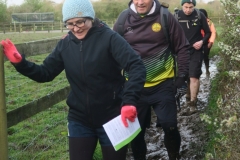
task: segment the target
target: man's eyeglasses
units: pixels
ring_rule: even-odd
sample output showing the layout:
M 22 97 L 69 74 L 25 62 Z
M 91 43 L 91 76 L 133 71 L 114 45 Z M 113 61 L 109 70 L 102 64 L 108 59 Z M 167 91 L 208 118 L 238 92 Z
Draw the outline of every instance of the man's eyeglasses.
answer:
M 85 20 L 79 20 L 75 22 L 67 22 L 65 23 L 65 27 L 69 29 L 73 29 L 74 27 L 75 26 L 79 28 L 80 28 L 84 26 L 87 19 L 83 19 Z

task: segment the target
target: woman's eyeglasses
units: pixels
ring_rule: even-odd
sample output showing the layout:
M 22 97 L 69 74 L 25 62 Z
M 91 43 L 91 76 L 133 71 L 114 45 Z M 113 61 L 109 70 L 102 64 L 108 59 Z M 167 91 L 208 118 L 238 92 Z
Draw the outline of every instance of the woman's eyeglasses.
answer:
M 79 28 L 83 27 L 84 26 L 87 19 L 83 19 L 85 20 L 79 20 L 75 22 L 67 22 L 65 23 L 65 27 L 69 29 L 73 29 L 74 27 L 75 26 Z

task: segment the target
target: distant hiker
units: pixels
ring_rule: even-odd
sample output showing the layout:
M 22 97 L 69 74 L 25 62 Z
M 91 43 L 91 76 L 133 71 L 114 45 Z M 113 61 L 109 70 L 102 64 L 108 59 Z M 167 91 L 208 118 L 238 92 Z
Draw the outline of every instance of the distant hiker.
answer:
M 177 8 L 178 7 L 174 8 L 174 14 L 178 12 L 180 10 Z
M 181 143 L 181 139 L 177 125 L 177 109 L 175 97 L 179 98 L 186 93 L 187 86 L 186 81 L 188 76 L 189 62 L 189 52 L 187 49 L 189 45 L 184 32 L 179 24 L 173 16 L 168 10 L 168 5 L 164 3 L 160 4 L 158 0 L 131 0 L 129 3 L 129 8 L 123 11 L 119 16 L 115 24 L 113 29 L 125 38 L 127 42 L 131 45 L 135 52 L 141 56 L 147 71 L 147 76 L 144 88 L 141 93 L 141 96 L 136 106 L 141 127 L 141 131 L 131 143 L 133 155 L 135 160 L 146 160 L 147 147 L 144 139 L 146 128 L 149 127 L 151 119 L 151 106 L 158 118 L 157 124 L 162 127 L 164 134 L 164 143 L 167 150 L 169 159 L 171 160 L 175 160 L 180 158 L 179 152 Z M 177 68 L 175 65 L 175 55 L 177 58 Z
M 217 33 L 213 22 L 212 22 L 210 18 L 208 18 L 208 15 L 206 10 L 204 9 L 199 9 L 205 16 L 207 19 L 208 24 L 211 32 L 211 35 L 208 41 L 208 43 L 205 43 L 203 49 L 204 47 L 204 62 L 206 71 L 206 75 L 209 77 L 210 76 L 209 67 L 209 55 L 211 48 L 213 45 L 216 38 L 216 33 Z M 201 30 L 201 32 L 204 38 L 204 34 L 205 34 L 203 30 Z
M 207 43 L 209 38 L 211 34 L 207 21 L 206 17 L 197 9 L 195 9 L 196 4 L 196 0 L 181 0 L 182 10 L 179 10 L 177 14 L 175 14 L 176 19 L 178 20 L 183 29 L 188 40 L 190 44 L 190 48 L 189 48 L 191 56 L 190 60 L 189 69 L 190 85 L 188 85 L 188 91 L 186 97 L 187 102 L 190 107 L 189 114 L 196 113 L 197 109 L 197 96 L 199 91 L 200 83 L 199 79 L 202 73 L 201 66 L 202 68 L 203 55 L 204 57 L 203 50 L 203 44 Z M 201 30 L 203 29 L 205 34 L 202 38 Z
M 65 71 L 71 89 L 67 99 L 67 103 L 69 107 L 68 118 L 68 126 L 69 148 L 70 160 L 92 160 L 94 152 L 98 142 L 100 143 L 103 157 L 104 160 L 126 160 L 127 144 L 116 152 L 102 125 L 120 115 L 123 125 L 128 126 L 127 120 L 134 121 L 137 115 L 136 109 L 136 105 L 144 85 L 146 73 L 145 67 L 140 57 L 122 37 L 117 33 L 113 31 L 103 23 L 95 17 L 95 13 L 90 0 L 65 0 L 62 7 L 63 21 L 69 31 L 67 36 L 59 41 L 52 53 L 48 55 L 41 65 L 36 64 L 25 59 L 25 57 L 19 53 L 14 45 L 9 39 L 0 41 L 4 49 L 4 53 L 9 60 L 14 66 L 18 72 L 38 82 L 47 82 L 51 81 L 63 71 Z M 125 77 L 121 74 L 122 69 L 126 70 L 129 74 L 129 79 L 125 83 Z

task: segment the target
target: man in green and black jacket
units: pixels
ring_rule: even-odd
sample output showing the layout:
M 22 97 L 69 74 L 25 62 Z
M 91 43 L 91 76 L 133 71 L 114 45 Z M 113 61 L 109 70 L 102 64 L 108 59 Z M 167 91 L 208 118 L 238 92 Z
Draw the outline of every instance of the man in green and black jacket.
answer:
M 131 0 L 129 4 L 129 13 L 123 26 L 123 36 L 132 47 L 136 53 L 140 55 L 146 68 L 146 79 L 143 91 L 141 92 L 141 96 L 136 106 L 137 108 L 138 117 L 142 130 L 136 138 L 131 143 L 133 154 L 135 160 L 146 160 L 146 144 L 144 139 L 145 131 L 149 124 L 151 116 L 151 106 L 156 113 L 158 120 L 158 124 L 162 127 L 165 134 L 164 137 L 164 143 L 167 149 L 168 155 L 170 160 L 175 160 L 179 158 L 179 154 L 181 139 L 177 126 L 177 109 L 175 97 L 175 89 L 182 89 L 186 85 L 185 81 L 188 74 L 189 55 L 188 46 L 189 44 L 181 27 L 171 13 L 167 12 L 168 19 L 167 23 L 169 32 L 170 43 L 167 39 L 162 24 L 160 24 L 162 16 L 160 16 L 161 4 L 156 0 Z M 174 80 L 174 59 L 172 55 L 173 51 L 177 56 L 178 74 L 175 82 Z M 118 20 L 115 24 L 113 29 L 118 32 Z

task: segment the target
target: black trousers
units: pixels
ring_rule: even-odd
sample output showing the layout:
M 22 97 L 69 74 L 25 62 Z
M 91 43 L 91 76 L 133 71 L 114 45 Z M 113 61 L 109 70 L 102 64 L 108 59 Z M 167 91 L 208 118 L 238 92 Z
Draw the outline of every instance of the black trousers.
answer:
M 181 140 L 179 132 L 177 128 L 177 109 L 174 90 L 173 79 L 168 79 L 154 87 L 148 87 L 143 89 L 140 99 L 137 104 L 138 117 L 140 124 L 142 130 L 131 143 L 132 152 L 135 160 L 146 160 L 146 155 L 147 149 L 144 137 L 145 135 L 146 128 L 150 126 L 151 116 L 151 106 L 158 118 L 158 124 L 160 124 L 163 129 L 165 134 L 164 138 L 164 142 L 167 149 L 169 155 L 174 154 L 179 152 Z
M 205 66 L 209 67 L 209 56 L 211 48 L 208 48 L 208 44 L 204 44 L 203 50 L 204 52 L 204 58 L 203 58 Z

